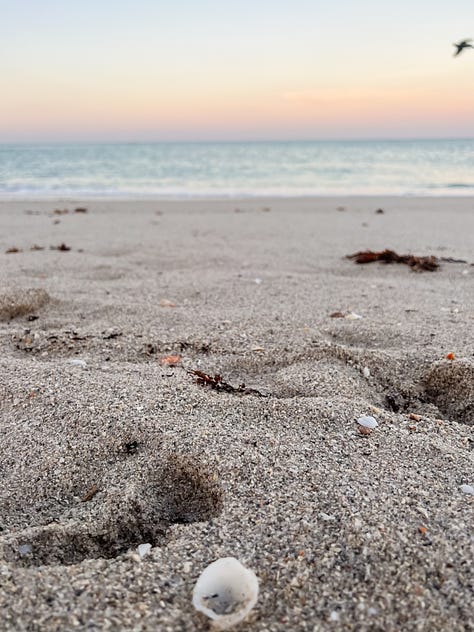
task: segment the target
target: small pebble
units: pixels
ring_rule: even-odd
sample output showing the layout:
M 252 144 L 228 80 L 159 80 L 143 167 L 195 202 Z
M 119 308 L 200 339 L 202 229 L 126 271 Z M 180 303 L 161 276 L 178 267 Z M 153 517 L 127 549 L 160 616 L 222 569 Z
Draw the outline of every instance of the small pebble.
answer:
M 168 308 L 172 308 L 176 307 L 176 303 L 168 299 L 164 298 L 160 300 L 159 305 L 162 307 Z
M 464 484 L 459 487 L 464 494 L 474 495 L 474 487 L 470 485 Z
M 145 543 L 139 545 L 136 550 L 141 559 L 142 558 L 149 554 L 150 551 L 152 547 L 150 543 Z
M 364 367 L 362 372 L 364 377 L 368 379 L 370 376 L 371 375 L 370 370 L 368 367 Z
M 22 556 L 26 555 L 32 552 L 32 548 L 30 544 L 21 544 L 23 545 L 19 545 L 18 550 L 19 554 Z

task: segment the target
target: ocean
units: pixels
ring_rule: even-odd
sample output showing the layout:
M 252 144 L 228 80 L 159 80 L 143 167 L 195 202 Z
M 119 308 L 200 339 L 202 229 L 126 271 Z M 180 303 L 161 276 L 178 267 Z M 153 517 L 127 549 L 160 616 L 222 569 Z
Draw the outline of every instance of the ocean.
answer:
M 238 142 L 91 144 L 18 144 L 0 145 L 0 195 L 1 199 L 64 197 L 156 198 L 340 195 L 474 195 L 474 139 L 458 140 L 342 141 L 292 142 Z

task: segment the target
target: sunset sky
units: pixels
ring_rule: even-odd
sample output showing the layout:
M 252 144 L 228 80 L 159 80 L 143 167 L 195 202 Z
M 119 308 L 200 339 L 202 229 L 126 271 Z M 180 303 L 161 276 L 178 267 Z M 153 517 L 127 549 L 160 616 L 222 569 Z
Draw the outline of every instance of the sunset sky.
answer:
M 0 0 L 1 17 L 0 94 L 0 142 L 70 141 L 327 139 L 433 137 L 474 137 L 474 48 L 453 59 L 453 41 L 474 36 L 474 0 L 400 0 L 394 4 L 375 0 L 342 0 L 332 3 L 315 0 L 177 0 L 173 3 L 159 0 Z

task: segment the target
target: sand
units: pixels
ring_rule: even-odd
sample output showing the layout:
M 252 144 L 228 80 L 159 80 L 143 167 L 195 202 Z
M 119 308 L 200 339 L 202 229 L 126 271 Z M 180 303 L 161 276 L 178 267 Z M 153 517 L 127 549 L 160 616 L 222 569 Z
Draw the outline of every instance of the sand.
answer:
M 278 631 L 299 630 L 473 630 L 474 496 L 461 492 L 461 485 L 474 485 L 474 198 L 328 198 L 288 200 L 82 201 L 1 202 L 0 207 L 0 630 L 207 630 L 208 622 L 191 604 L 193 586 L 204 567 L 221 556 L 233 556 L 255 571 L 260 581 L 260 598 L 241 630 Z M 442 263 L 439 271 L 416 273 L 403 265 L 355 264 L 343 256 L 367 248 L 464 259 L 469 263 Z M 220 375 L 235 388 L 243 383 L 261 394 L 222 392 L 197 384 L 191 370 Z M 369 436 L 361 435 L 355 422 L 363 414 L 372 414 L 380 424 Z M 135 547 L 151 542 L 150 554 L 140 560 Z M 177 367 L 160 363 L 168 355 L 182 356 Z M 356 313 L 362 318 L 331 318 L 333 312 Z

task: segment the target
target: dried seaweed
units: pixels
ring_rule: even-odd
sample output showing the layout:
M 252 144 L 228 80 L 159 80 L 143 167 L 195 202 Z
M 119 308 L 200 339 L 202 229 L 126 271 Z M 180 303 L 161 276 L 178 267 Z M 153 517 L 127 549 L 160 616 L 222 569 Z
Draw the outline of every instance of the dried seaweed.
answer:
M 72 250 L 70 249 L 72 248 L 68 246 L 64 243 L 59 244 L 61 245 L 55 246 L 50 246 L 50 250 L 55 250 L 64 252 Z
M 207 374 L 199 370 L 190 370 L 187 372 L 196 377 L 196 383 L 202 386 L 206 386 L 217 391 L 238 394 L 259 396 L 260 397 L 265 397 L 265 395 L 256 389 L 246 387 L 244 383 L 243 383 L 236 387 L 223 380 L 221 375 L 217 374 L 213 376 Z
M 7 254 L 11 254 L 18 253 L 22 252 L 22 250 L 16 247 L 10 247 L 4 252 Z
M 458 259 L 450 257 L 442 257 L 439 259 L 443 262 L 452 263 L 457 263 L 468 264 L 468 261 L 463 259 Z
M 355 261 L 355 263 L 362 264 L 378 261 L 385 263 L 399 263 L 407 265 L 414 271 L 433 271 L 439 268 L 438 258 L 434 256 L 428 256 L 422 257 L 410 254 L 404 255 L 400 255 L 392 250 L 386 249 L 386 250 L 375 252 L 370 250 L 358 252 L 345 257 Z

